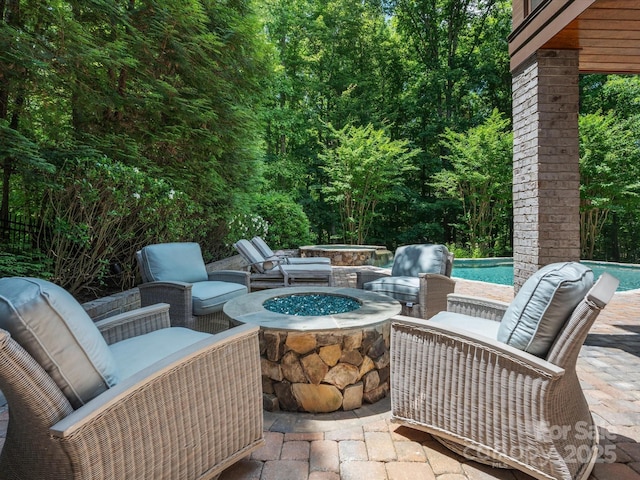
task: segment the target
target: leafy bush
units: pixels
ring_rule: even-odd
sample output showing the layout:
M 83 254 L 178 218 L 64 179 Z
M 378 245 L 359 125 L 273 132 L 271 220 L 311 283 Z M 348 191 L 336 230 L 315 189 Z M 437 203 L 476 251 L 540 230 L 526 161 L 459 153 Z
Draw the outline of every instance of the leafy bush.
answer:
M 107 280 L 120 282 L 120 288 L 130 288 L 136 284 L 135 251 L 150 243 L 187 240 L 198 241 L 204 230 L 204 222 L 201 208 L 183 193 L 176 191 L 164 179 L 154 178 L 138 169 L 103 157 L 66 161 L 56 177 L 57 186 L 49 189 L 45 198 L 44 225 L 40 240 L 42 249 L 53 262 L 53 280 L 74 294 L 100 289 Z
M 0 277 L 21 276 L 48 279 L 52 277 L 52 262 L 41 252 L 37 250 L 23 250 L 19 252 L 10 247 L 3 245 L 3 250 L 0 254 Z
M 234 243 L 241 239 L 245 239 L 249 240 L 255 236 L 259 236 L 265 239 L 270 227 L 269 223 L 260 215 L 253 213 L 239 212 L 241 213 L 235 213 L 227 223 L 227 234 L 225 238 L 225 244 L 231 249 Z
M 268 222 L 269 226 L 268 233 L 263 237 L 267 243 L 275 249 L 283 249 L 294 248 L 311 243 L 312 239 L 310 231 L 310 222 L 302 207 L 288 196 L 280 193 L 272 193 L 263 196 L 256 208 L 257 213 Z
M 454 254 L 455 258 L 482 258 L 484 257 L 483 253 L 481 249 L 477 244 L 472 247 L 472 246 L 468 244 L 464 246 L 453 244 L 446 244 L 447 249 Z

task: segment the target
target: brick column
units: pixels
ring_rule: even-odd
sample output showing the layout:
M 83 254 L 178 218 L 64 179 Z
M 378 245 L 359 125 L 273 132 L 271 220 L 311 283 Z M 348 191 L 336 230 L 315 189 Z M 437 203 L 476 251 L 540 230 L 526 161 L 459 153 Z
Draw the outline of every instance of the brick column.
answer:
M 527 278 L 541 267 L 552 262 L 580 259 L 580 219 L 579 215 L 580 195 L 578 117 L 579 96 L 578 79 L 578 50 L 539 50 L 530 61 L 513 74 L 513 119 L 514 141 L 513 176 L 514 239 L 514 287 L 517 292 Z

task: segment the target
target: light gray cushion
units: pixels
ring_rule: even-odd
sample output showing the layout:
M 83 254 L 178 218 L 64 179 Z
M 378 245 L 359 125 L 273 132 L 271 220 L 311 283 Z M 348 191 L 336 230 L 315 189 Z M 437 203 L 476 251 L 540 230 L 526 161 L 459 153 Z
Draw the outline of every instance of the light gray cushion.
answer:
M 427 273 L 446 274 L 446 263 L 448 255 L 448 250 L 444 245 L 426 244 L 419 244 L 399 247 L 396 251 L 392 267 L 391 276 L 407 276 L 416 277 L 421 273 Z
M 211 337 L 209 334 L 181 327 L 173 327 L 160 329 L 146 334 L 133 337 L 115 343 L 109 346 L 111 352 L 117 364 L 123 380 L 160 360 L 174 353 L 203 339 Z
M 420 281 L 418 277 L 399 276 L 393 277 L 384 277 L 368 282 L 363 285 L 363 289 L 374 292 L 387 295 L 401 302 L 409 302 L 418 303 L 418 297 L 420 286 Z
M 428 322 L 431 322 L 462 329 L 477 335 L 481 335 L 495 340 L 497 338 L 500 322 L 493 320 L 456 313 L 452 312 L 442 311 L 430 318 Z
M 498 340 L 535 355 L 545 357 L 554 340 L 574 309 L 585 296 L 593 285 L 594 277 L 591 269 L 577 262 L 552 263 L 540 269 L 525 282 L 503 317 L 498 334 Z
M 247 287 L 241 284 L 219 281 L 195 282 L 192 287 L 193 315 L 205 315 L 222 310 L 224 303 L 233 298 L 248 293 Z
M 294 265 L 322 264 L 329 265 L 331 264 L 331 259 L 327 257 L 284 257 L 285 264 Z
M 258 236 L 251 238 L 251 242 L 258 251 L 266 258 L 273 257 L 277 255 L 268 245 L 261 237 Z
M 233 244 L 245 261 L 251 265 L 254 269 L 260 273 L 264 273 L 267 271 L 272 270 L 275 264 L 272 260 L 267 261 L 267 260 L 255 247 L 252 243 L 245 239 L 242 239 Z
M 0 279 L 0 327 L 10 332 L 13 338 L 35 359 L 52 378 L 73 406 L 77 408 L 117 383 L 119 379 L 119 373 L 114 359 L 104 339 L 95 325 L 84 309 L 67 291 L 48 281 L 32 278 L 13 277 Z
M 208 277 L 200 246 L 197 242 L 179 242 L 150 245 L 143 248 L 140 252 L 142 273 L 146 282 L 157 281 L 179 281 L 190 283 L 206 281 Z

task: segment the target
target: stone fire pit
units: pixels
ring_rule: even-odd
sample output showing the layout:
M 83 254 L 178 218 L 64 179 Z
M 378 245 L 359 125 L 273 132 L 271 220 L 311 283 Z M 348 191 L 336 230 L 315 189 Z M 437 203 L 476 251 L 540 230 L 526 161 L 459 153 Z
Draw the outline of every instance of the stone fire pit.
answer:
M 232 324 L 248 323 L 260 326 L 260 345 L 264 408 L 269 411 L 278 409 L 290 411 L 321 412 L 356 409 L 362 406 L 363 402 L 374 403 L 387 395 L 389 388 L 389 354 L 390 318 L 400 313 L 401 307 L 398 302 L 387 296 L 352 288 L 320 287 L 289 287 L 259 291 L 235 298 L 225 304 L 224 309 Z M 361 307 L 346 313 L 306 316 L 296 316 L 269 311 L 262 305 L 268 300 L 279 297 L 314 293 L 340 296 L 355 299 Z

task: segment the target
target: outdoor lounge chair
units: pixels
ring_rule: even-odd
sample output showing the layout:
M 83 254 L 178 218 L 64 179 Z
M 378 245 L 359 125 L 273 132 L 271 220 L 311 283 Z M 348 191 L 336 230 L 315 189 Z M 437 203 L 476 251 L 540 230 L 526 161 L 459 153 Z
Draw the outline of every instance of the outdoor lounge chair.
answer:
M 135 479 L 173 480 L 178 479 L 210 479 L 263 444 L 263 423 L 258 328 L 245 325 L 215 335 L 169 326 L 168 305 L 164 304 L 142 308 L 94 323 L 78 302 L 62 288 L 42 280 L 15 277 L 0 279 L 0 388 L 8 400 L 9 420 L 5 442 L 0 455 L 0 480 Z
M 331 259 L 327 257 L 294 257 L 287 255 L 282 252 L 274 252 L 262 238 L 258 236 L 251 239 L 251 244 L 257 249 L 260 254 L 268 260 L 282 260 L 287 264 L 315 264 L 319 263 L 324 264 L 331 264 Z
M 249 293 L 250 281 L 248 273 L 236 270 L 222 270 L 207 272 L 199 244 L 191 242 L 165 243 L 146 246 L 136 253 L 136 257 L 142 281 L 139 287 L 142 307 L 162 302 L 170 304 L 171 326 L 183 326 L 199 331 L 215 333 L 229 328 L 228 320 L 223 311 L 224 303 L 232 298 Z
M 614 294 L 618 280 L 605 273 L 592 288 L 593 272 L 577 262 L 547 265 L 527 280 L 511 304 L 450 294 L 448 309 L 427 321 L 398 317 L 391 321 L 391 402 L 392 420 L 430 433 L 449 448 L 467 458 L 495 466 L 514 468 L 540 479 L 587 479 L 598 454 L 598 433 L 576 374 L 576 362 L 581 347 L 593 322 Z
M 247 239 L 241 239 L 233 245 L 250 268 L 251 289 L 283 287 L 295 285 L 333 285 L 333 279 L 332 268 L 330 264 L 287 264 L 282 260 L 265 258 Z
M 403 315 L 427 319 L 447 308 L 447 295 L 454 292 L 455 282 L 451 277 L 454 256 L 444 245 L 422 244 L 400 246 L 395 252 L 393 264 L 390 272 L 371 270 L 357 271 L 357 288 L 373 291 L 393 297 L 401 303 Z

